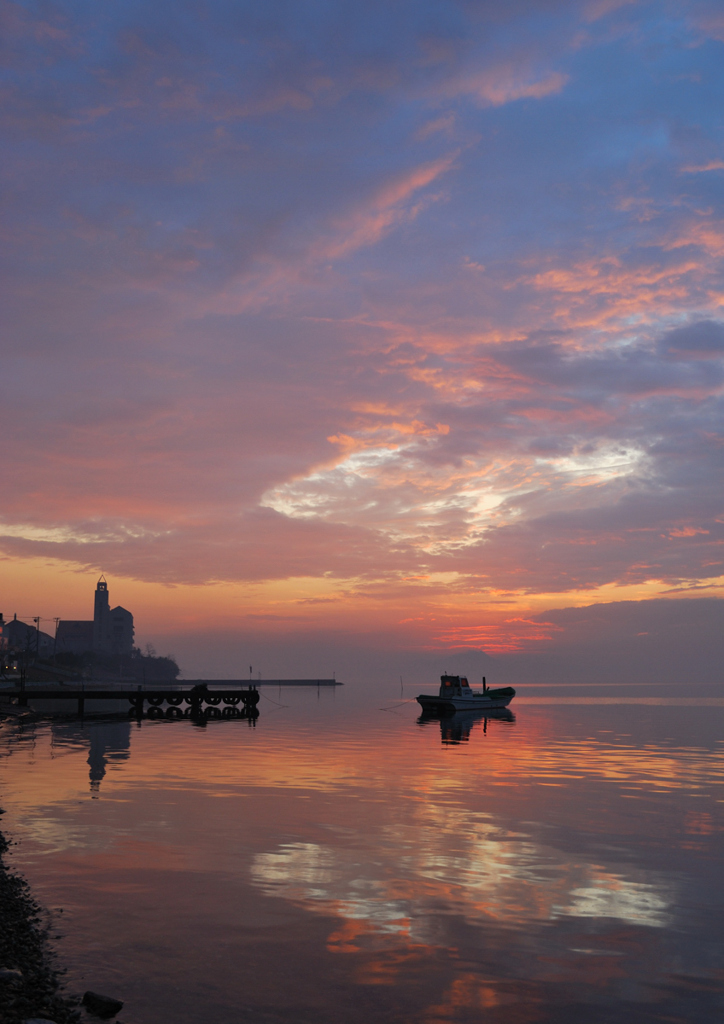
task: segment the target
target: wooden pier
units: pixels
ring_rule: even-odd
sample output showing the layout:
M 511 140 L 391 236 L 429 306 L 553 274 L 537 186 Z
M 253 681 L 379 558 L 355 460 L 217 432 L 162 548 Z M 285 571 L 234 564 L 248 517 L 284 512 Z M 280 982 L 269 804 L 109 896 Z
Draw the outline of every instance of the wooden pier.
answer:
M 142 715 L 145 702 L 150 707 L 160 707 L 165 704 L 171 707 L 187 704 L 194 710 L 200 711 L 204 705 L 217 706 L 222 703 L 232 708 L 242 704 L 247 711 L 257 706 L 260 694 L 254 686 L 243 690 L 238 687 L 212 690 L 197 686 L 189 689 L 156 687 L 146 689 L 139 687 L 132 689 L 118 687 L 108 688 L 84 688 L 67 686 L 62 688 L 28 687 L 24 689 L 2 690 L 1 695 L 6 699 L 16 699 L 19 706 L 27 706 L 29 700 L 77 700 L 78 713 L 83 716 L 86 701 L 101 700 L 128 700 L 132 711 Z
M 19 707 L 27 707 L 29 700 L 77 700 L 78 715 L 84 715 L 86 701 L 103 700 L 128 700 L 131 712 L 142 715 L 145 703 L 150 708 L 160 708 L 165 704 L 170 709 L 188 705 L 192 714 L 201 713 L 204 707 L 213 708 L 221 704 L 230 709 L 237 708 L 241 704 L 247 713 L 255 711 L 260 698 L 258 686 L 332 686 L 343 685 L 332 679 L 288 679 L 280 680 L 184 680 L 182 684 L 140 686 L 130 687 L 122 684 L 108 685 L 61 684 L 54 686 L 32 684 L 10 689 L 0 688 L 0 697 L 4 700 L 16 700 Z

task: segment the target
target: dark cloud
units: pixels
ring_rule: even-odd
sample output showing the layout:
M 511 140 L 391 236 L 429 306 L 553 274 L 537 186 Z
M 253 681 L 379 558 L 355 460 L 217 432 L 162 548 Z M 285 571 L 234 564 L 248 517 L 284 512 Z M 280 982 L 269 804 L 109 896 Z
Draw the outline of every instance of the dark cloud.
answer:
M 713 358 L 724 359 L 724 323 L 708 320 L 702 320 L 671 331 L 662 338 L 660 345 L 663 352 L 680 358 Z
M 506 677 L 553 682 L 605 682 L 679 684 L 678 697 L 701 685 L 721 685 L 721 637 L 724 624 L 724 601 L 716 598 L 691 597 L 678 599 L 614 602 L 578 608 L 553 609 L 533 618 L 558 626 L 550 651 L 539 651 L 537 657 L 527 654 L 515 655 L 508 659 L 503 670 Z
M 721 684 L 721 634 L 724 627 L 724 601 L 704 596 L 661 600 L 613 602 L 576 608 L 550 609 L 531 618 L 547 628 L 548 640 L 536 643 L 533 651 L 491 655 L 478 648 L 435 647 L 422 651 L 417 637 L 402 634 L 399 629 L 347 630 L 319 628 L 300 630 L 292 624 L 242 620 L 234 633 L 210 630 L 201 638 L 168 631 L 158 639 L 162 649 L 174 651 L 188 678 L 207 675 L 210 663 L 221 676 L 238 677 L 240 665 L 251 665 L 266 678 L 333 675 L 348 685 L 364 687 L 365 694 L 373 684 L 398 697 L 403 679 L 403 700 L 429 688 L 443 671 L 458 672 L 478 681 L 484 673 L 490 682 L 515 685 L 521 696 L 540 696 L 541 690 L 528 684 L 625 684 L 633 695 L 653 696 L 662 691 L 636 688 L 655 684 L 678 688 L 663 692 L 679 697 Z M 590 690 L 552 690 L 563 704 L 571 692 L 588 697 Z M 611 688 L 610 697 L 626 696 L 628 691 Z

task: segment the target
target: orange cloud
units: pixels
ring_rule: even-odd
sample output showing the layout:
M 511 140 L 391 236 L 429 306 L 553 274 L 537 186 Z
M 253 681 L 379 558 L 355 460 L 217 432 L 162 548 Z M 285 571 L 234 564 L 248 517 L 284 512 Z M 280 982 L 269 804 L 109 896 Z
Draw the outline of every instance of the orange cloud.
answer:
M 455 648 L 483 649 L 488 653 L 495 655 L 536 648 L 552 639 L 553 634 L 561 629 L 553 623 L 545 623 L 517 617 L 493 623 L 489 617 L 485 625 L 477 626 L 453 625 L 435 632 L 432 638 L 436 645 Z

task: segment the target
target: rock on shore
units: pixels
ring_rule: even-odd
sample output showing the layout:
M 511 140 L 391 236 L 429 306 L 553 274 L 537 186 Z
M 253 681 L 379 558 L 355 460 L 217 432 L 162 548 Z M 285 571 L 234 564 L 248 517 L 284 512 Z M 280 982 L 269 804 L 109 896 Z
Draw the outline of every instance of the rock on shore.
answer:
M 48 940 L 47 929 L 42 922 L 42 910 L 31 896 L 27 882 L 9 871 L 2 858 L 8 847 L 6 839 L 0 832 L 0 918 L 2 925 L 0 932 L 0 1024 L 21 1024 L 34 1018 L 61 1024 L 75 1024 L 81 1019 L 76 1002 L 61 992 L 59 975 Z

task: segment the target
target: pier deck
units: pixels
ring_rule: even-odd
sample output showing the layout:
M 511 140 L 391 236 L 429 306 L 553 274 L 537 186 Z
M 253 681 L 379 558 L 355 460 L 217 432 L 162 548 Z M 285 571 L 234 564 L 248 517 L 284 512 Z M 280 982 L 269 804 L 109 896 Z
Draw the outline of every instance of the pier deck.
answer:
M 186 704 L 198 709 L 205 705 L 215 706 L 221 704 L 233 707 L 243 703 L 245 710 L 255 709 L 259 699 L 258 685 L 327 686 L 343 685 L 332 679 L 300 680 L 257 680 L 250 683 L 245 680 L 185 680 L 181 683 L 140 686 L 91 684 L 86 685 L 62 683 L 54 686 L 31 684 L 10 689 L 0 688 L 0 697 L 6 700 L 16 700 L 19 706 L 26 707 L 29 700 L 76 700 L 79 714 L 83 714 L 86 700 L 128 700 L 133 710 L 142 714 L 145 702 L 151 707 L 159 707 L 165 703 L 172 707 Z

